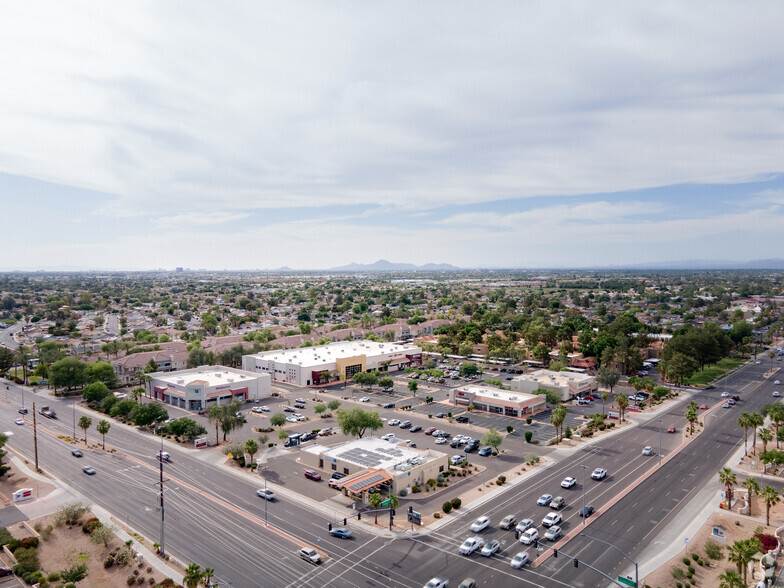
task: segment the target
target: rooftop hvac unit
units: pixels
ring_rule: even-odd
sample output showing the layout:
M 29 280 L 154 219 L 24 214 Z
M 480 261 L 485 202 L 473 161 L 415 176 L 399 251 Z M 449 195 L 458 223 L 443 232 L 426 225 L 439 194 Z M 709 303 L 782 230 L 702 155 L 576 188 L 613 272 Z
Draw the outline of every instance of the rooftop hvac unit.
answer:
M 220 378 L 222 377 L 222 374 L 220 372 L 216 372 L 218 373 L 215 373 L 215 377 Z
M 182 379 L 178 379 L 177 382 L 178 385 L 182 385 L 184 384 L 184 380 Z
M 232 383 L 234 382 L 234 378 L 227 378 L 227 382 Z

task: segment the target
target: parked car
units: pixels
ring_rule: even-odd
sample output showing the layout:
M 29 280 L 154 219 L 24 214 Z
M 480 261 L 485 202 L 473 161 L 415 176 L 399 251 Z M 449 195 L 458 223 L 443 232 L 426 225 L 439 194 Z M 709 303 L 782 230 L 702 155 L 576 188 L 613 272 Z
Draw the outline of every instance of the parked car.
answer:
M 464 455 L 455 455 L 450 458 L 450 464 L 454 466 L 457 466 L 463 463 L 466 459 Z
M 299 553 L 301 558 L 310 563 L 315 564 L 320 564 L 322 560 L 319 554 L 314 550 L 310 548 L 302 548 Z
M 447 414 L 443 412 L 440 412 L 433 415 L 437 418 L 444 418 L 448 415 Z
M 370 402 L 370 398 L 368 397 L 363 397 L 359 399 L 359 401 L 365 403 Z
M 569 488 L 573 487 L 576 483 L 576 479 L 573 477 L 566 477 L 561 483 L 561 487 L 564 488 Z
M 544 538 L 550 541 L 555 541 L 561 536 L 562 532 L 561 527 L 557 525 L 552 525 L 547 531 L 544 536 Z
M 388 424 L 391 426 L 397 426 L 399 425 L 401 421 L 398 419 L 393 419 L 395 418 L 388 420 Z
M 481 517 L 477 518 L 471 526 L 471 531 L 477 533 L 475 532 L 480 532 L 487 528 L 490 524 L 490 519 L 486 515 Z
M 774 391 L 773 393 L 773 397 L 779 397 L 781 396 L 779 391 Z
M 553 498 L 554 497 L 550 494 L 542 494 L 537 501 L 538 506 L 548 506 L 551 502 Z
M 464 541 L 459 550 L 461 554 L 466 555 L 470 555 L 476 550 L 481 548 L 484 544 L 484 541 L 481 537 L 475 536 L 469 538 Z
M 515 569 L 520 569 L 529 562 L 529 556 L 528 552 L 519 552 L 514 556 L 510 562 L 511 567 Z
M 438 444 L 445 444 L 447 443 L 447 439 L 444 437 L 437 437 L 435 443 Z
M 480 553 L 482 556 L 489 557 L 493 555 L 499 551 L 501 546 L 499 540 L 493 540 L 485 544 L 482 549 Z
M 316 481 L 320 481 L 321 477 L 319 473 L 315 471 L 311 470 L 305 470 L 304 475 L 307 478 Z
M 488 446 L 481 448 L 478 453 L 479 456 L 490 456 L 492 453 L 492 447 Z
M 591 473 L 591 478 L 595 480 L 601 480 L 606 477 L 607 473 L 606 469 L 601 468 L 597 468 Z
M 384 407 L 381 408 L 388 409 L 394 409 L 395 407 L 395 403 L 388 403 L 382 406 Z
M 411 421 L 405 420 L 407 421 L 404 421 L 399 424 L 399 428 L 404 429 L 410 428 L 413 426 L 412 425 Z
M 417 432 L 422 431 L 422 427 L 418 425 L 413 425 L 415 426 L 411 427 L 410 432 Z
M 13 572 L 11 568 L 5 567 L 0 567 L 0 577 L 5 577 L 14 575 L 13 574 Z
M 294 413 L 295 411 L 295 409 L 291 407 L 288 406 L 283 409 L 284 412 Z
M 393 433 L 388 433 L 382 436 L 381 435 L 381 439 L 385 441 L 390 441 L 395 438 L 395 434 Z
M 462 581 L 458 587 L 459 588 L 476 588 L 476 580 L 472 578 L 467 578 Z
M 730 406 L 729 402 L 725 402 L 722 406 L 724 407 L 722 408 L 731 408 L 731 404 Z
M 702 410 L 707 410 L 709 408 L 707 404 L 704 404 L 699 406 L 699 408 Z
M 520 542 L 529 546 L 534 540 L 539 538 L 539 534 L 537 528 L 531 527 L 525 531 L 520 538 Z
M 432 435 L 438 429 L 435 427 L 430 427 L 424 431 L 425 435 Z
M 256 492 L 257 496 L 269 501 L 274 500 L 275 496 L 273 491 L 269 489 L 258 489 Z
M 18 409 L 18 413 L 21 414 L 28 414 L 28 409 L 23 407 L 23 408 Z
M 470 419 L 469 418 L 468 416 L 462 415 L 455 418 L 455 421 L 459 423 L 468 423 Z

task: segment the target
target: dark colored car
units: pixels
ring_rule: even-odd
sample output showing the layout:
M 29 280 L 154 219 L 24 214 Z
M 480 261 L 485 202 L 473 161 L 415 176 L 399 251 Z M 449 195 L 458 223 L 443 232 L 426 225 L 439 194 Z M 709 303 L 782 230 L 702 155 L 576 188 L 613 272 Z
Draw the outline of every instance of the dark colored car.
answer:
M 282 410 L 285 412 L 289 412 L 291 413 L 295 412 L 295 409 L 291 407 L 286 407 Z
M 303 404 L 294 404 L 294 408 L 297 409 L 304 409 L 307 407 Z
M 307 470 L 304 472 L 304 476 L 309 479 L 316 481 L 320 481 L 321 477 L 319 473 L 311 470 Z
M 447 416 L 446 413 L 442 412 L 440 412 L 433 415 L 437 418 L 444 418 Z
M 479 456 L 488 456 L 492 454 L 492 447 L 488 446 L 481 448 L 478 453 Z
M 73 449 L 71 452 L 73 456 L 79 458 L 83 457 L 83 452 L 79 449 Z
M 715 389 L 715 386 L 713 385 L 709 385 L 704 389 L 709 390 Z
M 579 510 L 578 515 L 581 517 L 587 517 L 591 516 L 594 511 L 594 507 L 590 505 L 586 505 L 588 506 L 583 507 Z
M 85 466 L 84 468 L 83 466 L 83 472 L 88 475 L 94 475 L 96 472 L 97 471 L 93 468 L 89 466 Z
M 334 528 L 328 533 L 332 536 L 337 537 L 343 539 L 351 539 L 353 536 L 352 532 L 349 529 L 340 527 L 342 528 Z
M 13 572 L 11 568 L 5 567 L 0 567 L 0 577 L 12 576 Z
M 469 453 L 476 451 L 479 449 L 479 442 L 477 441 L 475 442 L 470 443 L 464 448 L 464 452 Z
M 383 408 L 386 409 L 390 409 L 395 408 L 395 403 L 390 403 L 383 405 L 382 409 Z
M 410 432 L 418 432 L 422 430 L 422 427 L 418 425 L 414 425 L 410 430 Z
M 740 399 L 741 398 L 737 395 L 735 395 L 730 398 L 735 401 L 739 401 Z
M 340 479 L 345 477 L 347 475 L 342 473 L 336 472 L 334 472 L 331 477 L 333 479 Z
M 455 418 L 456 422 L 461 423 L 468 423 L 469 421 L 469 417 L 464 415 L 462 415 Z
M 28 409 L 26 408 L 20 408 L 18 411 L 19 414 L 28 414 Z

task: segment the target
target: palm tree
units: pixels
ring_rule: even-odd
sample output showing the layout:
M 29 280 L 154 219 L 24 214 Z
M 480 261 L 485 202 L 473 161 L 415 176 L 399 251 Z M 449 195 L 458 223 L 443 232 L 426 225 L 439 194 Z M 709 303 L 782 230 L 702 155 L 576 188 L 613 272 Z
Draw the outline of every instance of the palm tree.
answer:
M 744 429 L 744 455 L 748 455 L 747 448 L 747 442 L 748 428 L 752 427 L 751 418 L 751 414 L 747 412 L 742 412 L 737 421 L 738 426 Z
M 718 578 L 720 582 L 719 588 L 746 588 L 746 585 L 741 576 L 736 572 L 732 570 L 728 570 L 723 574 L 721 574 Z
M 754 495 L 760 495 L 760 487 L 758 482 L 753 478 L 748 478 L 741 484 L 747 491 L 749 511 L 748 515 L 752 517 L 751 508 L 751 502 Z
M 766 525 L 770 526 L 770 508 L 781 500 L 778 491 L 774 487 L 770 486 L 766 486 L 759 494 L 762 499 L 766 505 Z
M 733 487 L 737 481 L 736 475 L 730 469 L 725 467 L 718 472 L 720 483 L 724 485 L 726 489 L 726 493 L 728 510 L 731 510 L 733 493 Z
M 378 514 L 378 509 L 382 501 L 381 495 L 379 493 L 375 493 L 369 495 L 368 501 L 375 511 L 375 524 L 377 524 Z
M 753 436 L 752 453 L 756 454 L 757 427 L 762 427 L 764 424 L 764 419 L 762 415 L 756 412 L 752 412 L 754 413 L 750 413 L 751 420 L 750 421 L 753 432 Z
M 253 460 L 254 456 L 259 450 L 259 446 L 256 441 L 252 439 L 247 439 L 245 446 L 245 452 L 249 454 L 251 458 L 251 465 L 253 464 Z
M 743 542 L 737 541 L 728 548 L 728 555 L 727 557 L 728 561 L 735 564 L 739 574 L 743 573 L 744 578 L 745 576 L 744 570 L 745 562 L 745 555 L 744 553 L 745 549 Z
M 212 583 L 212 578 L 216 571 L 212 568 L 205 568 L 203 571 L 203 580 L 202 580 L 204 587 L 209 588 Z
M 763 445 L 763 453 L 767 451 L 767 444 L 773 440 L 773 433 L 767 428 L 761 428 L 758 432 L 759 438 Z
M 204 576 L 204 573 L 199 565 L 195 563 L 191 563 L 187 567 L 183 578 L 183 582 L 186 588 L 197 588 Z
M 557 438 L 557 442 L 560 442 L 561 437 L 560 432 L 564 422 L 567 414 L 567 410 L 565 406 L 561 404 L 554 408 L 551 413 L 550 418 L 551 424 L 555 427 L 556 431 Z
M 601 392 L 602 404 L 602 414 L 604 417 L 605 413 L 605 403 L 606 401 L 609 397 L 609 393 L 606 389 Z
M 87 429 L 91 426 L 92 422 L 91 418 L 87 416 L 81 416 L 78 422 L 78 426 L 84 430 L 84 441 L 87 445 Z
M 760 413 L 770 418 L 776 430 L 776 445 L 777 449 L 780 448 L 780 440 L 778 435 L 782 425 L 784 422 L 784 405 L 776 404 L 765 406 Z
M 97 425 L 96 428 L 97 432 L 102 435 L 102 449 L 105 449 L 105 434 L 109 432 L 111 425 L 107 421 L 102 419 Z
M 620 393 L 615 396 L 615 401 L 618 406 L 620 410 L 620 420 L 622 423 L 625 419 L 624 417 L 626 409 L 628 408 L 628 399 L 626 395 Z
M 685 416 L 690 425 L 690 433 L 693 434 L 694 432 L 694 424 L 697 420 L 697 412 L 698 406 L 696 402 L 692 401 L 687 405 Z

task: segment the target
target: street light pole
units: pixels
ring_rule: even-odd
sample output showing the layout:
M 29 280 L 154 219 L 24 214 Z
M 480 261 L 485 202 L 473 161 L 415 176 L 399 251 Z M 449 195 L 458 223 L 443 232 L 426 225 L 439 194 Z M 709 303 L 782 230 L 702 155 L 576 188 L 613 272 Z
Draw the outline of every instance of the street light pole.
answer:
M 662 419 L 660 418 L 658 419 L 659 425 L 659 466 L 661 465 L 662 445 Z
M 585 526 L 587 517 L 585 507 L 586 506 L 585 502 L 585 492 L 586 490 L 585 477 L 587 466 L 580 464 L 583 469 L 583 511 L 582 509 L 583 519 L 582 524 Z
M 75 428 L 75 422 L 76 424 L 75 417 L 75 403 L 76 405 L 75 399 L 72 405 L 73 425 L 73 437 L 74 441 L 76 439 Z

